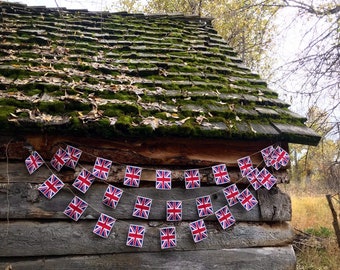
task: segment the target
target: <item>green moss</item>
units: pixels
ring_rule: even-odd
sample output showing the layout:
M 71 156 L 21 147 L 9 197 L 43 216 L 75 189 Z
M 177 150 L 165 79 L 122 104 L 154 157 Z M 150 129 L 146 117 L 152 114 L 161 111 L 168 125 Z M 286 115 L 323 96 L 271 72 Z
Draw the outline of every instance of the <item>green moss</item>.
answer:
M 40 102 L 38 105 L 39 110 L 42 112 L 53 114 L 62 113 L 66 112 L 65 111 L 65 103 L 60 101 L 55 101 L 53 102 Z
M 6 106 L 12 107 L 13 105 L 16 108 L 32 108 L 32 103 L 31 103 L 27 101 L 20 101 L 14 98 L 8 98 L 6 99 L 0 99 L 0 105 L 7 107 Z

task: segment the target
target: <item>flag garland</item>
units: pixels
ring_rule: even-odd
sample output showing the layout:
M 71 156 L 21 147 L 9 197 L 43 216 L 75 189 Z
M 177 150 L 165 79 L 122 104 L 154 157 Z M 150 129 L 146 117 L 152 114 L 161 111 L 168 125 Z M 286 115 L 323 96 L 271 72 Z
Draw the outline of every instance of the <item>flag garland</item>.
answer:
M 182 219 L 182 201 L 178 201 L 172 200 L 174 201 L 167 201 L 166 204 L 166 220 L 169 221 L 181 221 Z
M 39 186 L 38 189 L 46 198 L 51 199 L 61 190 L 64 185 L 64 183 L 55 175 L 53 174 Z
M 50 163 L 55 170 L 59 172 L 61 169 L 66 163 L 69 159 L 70 158 L 68 154 L 64 149 L 60 148 L 59 148 L 52 158 L 50 162 Z
M 72 185 L 74 187 L 78 190 L 84 194 L 85 194 L 92 184 L 94 182 L 95 178 L 88 170 L 84 169 L 82 169 Z
M 160 235 L 161 245 L 161 249 L 166 249 L 173 248 L 177 246 L 176 232 L 176 228 L 174 227 L 163 227 L 165 228 L 160 228 Z
M 26 158 L 25 163 L 27 169 L 30 175 L 31 174 L 33 173 L 43 165 L 44 161 L 40 155 L 35 151 L 34 150 L 30 156 Z
M 210 195 L 206 195 L 208 196 L 204 196 L 197 198 L 196 199 L 196 204 L 199 218 L 200 217 L 205 217 L 213 214 L 213 207 L 211 201 Z
M 203 219 L 202 219 L 189 223 L 190 230 L 194 241 L 196 243 L 202 241 L 208 237 L 207 230 Z
M 101 213 L 95 226 L 92 232 L 103 238 L 108 238 L 114 225 L 116 221 L 116 219 L 112 217 L 105 214 Z
M 103 197 L 102 202 L 104 204 L 107 206 L 115 209 L 117 207 L 118 203 L 122 196 L 123 192 L 123 190 L 116 187 L 112 185 L 108 185 Z
M 215 212 L 215 215 L 220 224 L 222 228 L 222 229 L 226 229 L 233 225 L 236 221 L 234 217 L 228 207 L 229 206 L 224 206 Z
M 145 219 L 148 219 L 150 212 L 152 203 L 152 199 L 140 196 L 137 196 L 137 197 L 133 211 L 132 216 L 141 218 Z
M 184 172 L 185 184 L 186 189 L 192 189 L 199 188 L 200 186 L 200 177 L 199 170 L 197 169 L 193 169 L 191 170 L 187 170 Z
M 89 204 L 77 196 L 75 196 L 68 205 L 64 211 L 64 214 L 69 217 L 75 221 L 78 221 L 81 216 L 85 211 Z
M 203 218 L 214 215 L 221 225 L 222 229 L 226 229 L 233 225 L 236 221 L 229 208 L 239 202 L 248 212 L 258 204 L 257 198 L 247 188 L 240 192 L 235 183 L 224 188 L 223 192 L 228 204 L 214 212 L 210 195 L 203 196 L 196 199 L 198 217 Z M 265 167 L 261 171 L 253 166 L 250 155 L 237 160 L 241 175 L 247 179 L 255 191 L 262 186 L 269 190 L 276 184 L 277 180 Z M 112 161 L 97 157 L 92 173 L 83 168 L 72 185 L 79 191 L 85 194 L 95 179 L 106 180 L 108 177 Z M 67 145 L 65 150 L 60 147 L 49 162 L 56 171 L 60 171 L 64 165 L 75 170 L 82 153 L 80 149 Z M 289 164 L 289 154 L 280 147 L 269 146 L 260 152 L 267 167 L 272 167 L 277 170 Z M 37 188 L 46 198 L 52 199 L 65 185 L 56 175 L 52 175 Z M 90 204 L 75 195 L 63 213 L 77 222 Z M 101 212 L 93 232 L 103 238 L 108 238 L 115 223 L 116 219 Z M 136 247 L 143 247 L 145 230 L 144 226 L 130 224 L 126 245 Z M 152 199 L 141 196 L 137 196 L 132 215 L 139 218 L 148 219 L 151 209 Z M 161 249 L 173 248 L 177 246 L 176 227 L 165 227 L 160 229 Z M 182 201 L 171 200 L 166 202 L 166 221 L 182 221 Z M 107 206 L 115 209 L 123 193 L 120 189 L 109 184 L 101 201 Z M 207 229 L 203 219 L 188 223 L 195 244 L 202 241 L 208 237 Z M 142 168 L 127 165 L 124 178 L 124 186 L 139 187 Z M 220 164 L 211 167 L 216 185 L 222 185 L 231 182 L 226 164 Z M 199 169 L 184 170 L 185 189 L 195 189 L 201 186 Z M 165 190 L 171 190 L 171 170 L 156 170 L 156 189 Z M 45 163 L 41 156 L 35 150 L 24 162 L 30 175 Z
M 143 226 L 138 225 L 130 224 L 126 244 L 128 246 L 140 248 L 143 246 L 145 230 L 145 227 Z

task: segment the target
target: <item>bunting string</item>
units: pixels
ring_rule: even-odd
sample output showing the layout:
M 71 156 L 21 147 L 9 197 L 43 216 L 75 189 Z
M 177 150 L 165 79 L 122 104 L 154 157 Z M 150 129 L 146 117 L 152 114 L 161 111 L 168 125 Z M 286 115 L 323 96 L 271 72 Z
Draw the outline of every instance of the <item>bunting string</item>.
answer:
M 273 174 L 269 172 L 266 166 L 278 170 L 289 163 L 289 154 L 278 145 L 273 144 L 259 151 L 238 159 L 237 163 L 241 173 L 241 177 L 232 183 L 230 179 L 226 164 L 218 164 L 213 166 L 179 170 L 183 172 L 185 189 L 195 189 L 201 187 L 200 170 L 212 169 L 216 186 L 222 186 L 219 190 L 203 196 L 178 200 L 166 200 L 166 222 L 182 221 L 182 203 L 188 201 L 195 201 L 199 219 L 189 224 L 193 239 L 195 243 L 202 241 L 208 236 L 204 222 L 207 218 L 215 216 L 224 231 L 236 223 L 230 208 L 239 202 L 247 212 L 251 210 L 259 203 L 250 190 L 251 186 L 255 191 L 262 186 L 269 190 L 276 184 L 277 180 Z M 115 223 L 116 219 L 103 213 L 77 195 L 69 186 L 64 184 L 59 175 L 60 170 L 65 166 L 75 170 L 77 166 L 82 169 L 72 185 L 75 189 L 85 194 L 95 180 L 108 185 L 101 203 L 115 210 L 124 192 L 136 198 L 131 216 L 147 220 L 152 207 L 152 203 L 165 201 L 160 199 L 144 197 L 112 185 L 106 181 L 109 175 L 112 164 L 117 164 L 126 168 L 122 185 L 139 189 L 143 167 L 129 165 L 116 162 L 88 153 L 86 154 L 95 158 L 95 162 L 92 171 L 87 170 L 79 161 L 83 151 L 79 149 L 64 143 L 51 158 L 50 167 L 36 151 L 31 150 L 30 155 L 25 161 L 28 173 L 32 174 L 44 164 L 52 175 L 37 188 L 47 199 L 52 199 L 61 189 L 68 190 L 74 197 L 63 213 L 74 221 L 78 221 L 88 206 L 100 215 L 92 233 L 104 238 L 108 238 Z M 145 226 L 130 224 L 126 245 L 142 248 L 145 231 Z M 171 170 L 165 169 L 155 169 L 155 188 L 161 190 L 171 190 Z M 176 247 L 176 236 L 175 227 L 171 226 L 160 229 L 161 249 Z M 211 196 L 222 192 L 228 204 L 214 212 Z M 250 157 L 261 153 L 263 161 L 254 168 Z M 241 191 L 238 190 L 237 184 L 246 178 L 249 182 L 246 188 Z

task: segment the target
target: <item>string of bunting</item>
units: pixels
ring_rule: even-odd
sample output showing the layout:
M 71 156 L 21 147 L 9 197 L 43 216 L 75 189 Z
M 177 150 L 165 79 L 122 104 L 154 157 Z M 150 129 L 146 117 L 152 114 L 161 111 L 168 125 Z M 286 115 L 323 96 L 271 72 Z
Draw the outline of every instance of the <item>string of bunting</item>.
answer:
M 223 230 L 230 228 L 236 221 L 229 208 L 239 203 L 242 205 L 246 211 L 250 211 L 259 203 L 249 189 L 250 185 L 256 191 L 262 186 L 269 190 L 274 186 L 277 180 L 265 167 L 260 170 L 252 165 L 251 155 L 238 159 L 237 163 L 243 179 L 245 177 L 249 182 L 249 186 L 241 192 L 235 183 L 222 188 L 227 204 L 214 212 L 211 200 L 211 194 L 195 198 L 196 206 L 199 219 L 188 224 L 195 244 L 209 237 L 204 221 L 207 217 L 215 215 Z M 50 160 L 50 164 L 58 173 L 64 166 L 74 169 L 80 165 L 81 170 L 72 185 L 78 191 L 85 194 L 96 179 L 105 183 L 109 175 L 113 161 L 97 156 L 91 172 L 78 163 L 83 151 L 68 144 L 65 149 L 60 147 Z M 87 208 L 90 207 L 100 214 L 97 222 L 93 230 L 94 233 L 103 238 L 108 238 L 114 225 L 117 220 L 109 215 L 102 213 L 75 194 L 72 189 L 66 188 L 75 196 L 64 210 L 64 214 L 75 221 L 78 221 Z M 32 151 L 25 161 L 26 167 L 30 176 L 44 164 L 51 172 L 51 176 L 38 186 L 38 190 L 48 199 L 52 199 L 65 185 L 62 180 L 58 177 L 42 158 L 37 151 Z M 270 145 L 260 151 L 266 166 L 278 170 L 289 163 L 289 154 L 279 146 Z M 133 194 L 136 198 L 132 214 L 134 218 L 149 219 L 153 199 Z M 109 208 L 115 209 L 123 195 L 126 191 L 108 183 L 101 202 Z M 129 223 L 129 227 L 126 245 L 141 248 L 143 244 L 146 227 Z M 139 187 L 143 168 L 124 164 L 126 166 L 123 185 L 135 188 Z M 162 249 L 177 247 L 176 230 L 174 226 L 160 228 L 160 241 Z M 173 222 L 182 220 L 182 200 L 167 200 L 166 205 L 166 221 Z M 155 174 L 155 188 L 159 190 L 171 190 L 171 170 L 156 169 Z M 185 189 L 196 189 L 201 187 L 200 174 L 200 169 L 183 170 Z M 211 167 L 216 186 L 230 183 L 230 178 L 226 164 L 219 164 Z

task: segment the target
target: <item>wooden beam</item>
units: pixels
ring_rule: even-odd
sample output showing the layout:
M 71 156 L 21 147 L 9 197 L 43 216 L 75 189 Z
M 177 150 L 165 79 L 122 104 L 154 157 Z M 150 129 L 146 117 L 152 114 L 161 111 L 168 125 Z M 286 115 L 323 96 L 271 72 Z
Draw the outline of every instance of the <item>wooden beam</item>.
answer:
M 102 140 L 94 138 L 78 137 L 52 136 L 36 134 L 34 135 L 26 135 L 22 137 L 8 137 L 4 136 L 0 137 L 0 155 L 0 159 L 6 159 L 5 147 L 9 160 L 24 160 L 28 155 L 28 149 L 37 150 L 45 160 L 49 160 L 59 147 L 64 147 L 68 144 L 79 148 L 84 152 L 82 156 L 82 162 L 86 162 L 93 163 L 96 156 L 100 156 L 121 164 L 163 165 L 186 166 L 209 166 L 221 163 L 225 163 L 230 166 L 235 166 L 237 159 L 245 156 L 252 155 L 252 160 L 255 166 L 263 162 L 260 152 L 262 149 L 276 142 L 266 140 L 244 141 L 213 139 L 181 138 L 161 137 L 137 139 L 127 138 L 123 140 L 120 138 L 112 138 L 112 140 Z M 287 150 L 287 143 L 283 143 L 283 147 Z
M 43 183 L 53 172 L 65 183 L 72 183 L 78 175 L 82 168 L 92 171 L 95 160 L 94 158 L 92 164 L 81 164 L 74 170 L 64 168 L 59 172 L 49 170 L 45 165 L 41 167 L 30 176 L 25 166 L 24 161 L 20 162 L 12 162 L 7 164 L 6 162 L 0 162 L 0 183 L 16 182 Z M 145 166 L 142 171 L 141 181 L 148 182 L 155 182 L 155 169 L 168 169 L 172 171 L 172 182 L 184 182 L 184 169 L 174 168 L 170 166 L 166 167 L 166 166 L 159 167 Z M 109 176 L 106 182 L 111 183 L 121 183 L 123 182 L 126 166 L 122 165 L 112 165 Z M 248 180 L 241 176 L 240 170 L 237 168 L 228 168 L 228 172 L 232 183 L 249 184 Z M 215 184 L 211 167 L 202 169 L 198 168 L 200 172 L 201 182 L 213 185 Z M 288 175 L 286 171 L 272 171 L 273 175 L 277 178 L 278 183 L 288 183 Z M 51 168 L 49 163 L 47 160 L 47 165 Z
M 132 214 L 134 205 L 137 195 L 153 199 L 151 210 L 149 218 L 152 220 L 165 220 L 166 216 L 165 209 L 167 200 L 179 200 L 183 201 L 183 220 L 194 220 L 198 219 L 195 198 L 206 195 L 211 195 L 212 204 L 215 211 L 227 204 L 223 191 L 223 187 L 217 186 L 209 186 L 191 190 L 187 190 L 182 187 L 178 187 L 174 188 L 170 191 L 157 190 L 153 187 L 145 188 L 129 188 L 120 186 L 124 191 L 121 199 L 116 209 L 112 209 L 102 204 L 103 195 L 106 189 L 107 185 L 102 183 L 97 183 L 93 184 L 85 195 L 78 192 L 72 187 L 64 188 L 50 200 L 44 197 L 37 189 L 37 185 L 33 185 L 29 183 L 17 183 L 11 184 L 8 189 L 7 184 L 0 184 L 0 201 L 1 205 L 9 205 L 9 207 L 0 207 L 0 218 L 20 219 L 24 218 L 37 219 L 67 219 L 67 217 L 62 213 L 75 194 L 84 199 L 90 205 L 85 212 L 83 216 L 84 219 L 92 219 L 100 212 L 106 213 L 118 219 L 128 220 L 132 218 Z M 271 191 L 263 190 L 259 190 L 259 197 L 254 190 L 253 192 L 260 202 L 251 211 L 247 211 L 239 204 L 229 208 L 237 221 L 287 221 L 291 220 L 291 204 L 289 196 L 283 193 L 277 188 L 274 187 Z M 213 215 L 207 219 L 216 220 L 215 216 Z
M 189 269 L 205 270 L 214 269 L 218 270 L 231 269 L 246 270 L 250 269 L 257 270 L 267 269 L 284 270 L 294 270 L 296 265 L 296 261 L 293 248 L 290 245 L 281 247 L 266 247 L 233 249 L 211 250 L 179 251 L 166 251 L 155 253 L 148 252 L 111 254 L 87 256 L 74 256 L 26 258 L 11 260 L 8 258 L 0 261 L 0 269 L 14 269 L 18 270 L 35 269 L 72 269 L 76 270 L 91 269 L 179 269 Z
M 188 222 L 171 223 L 139 220 L 121 221 L 117 220 L 108 239 L 104 239 L 92 233 L 96 220 L 83 220 L 76 222 L 66 220 L 55 222 L 13 221 L 8 223 L 5 221 L 0 221 L 0 257 L 46 256 L 81 255 L 93 255 L 118 253 L 155 252 L 161 251 L 160 245 L 159 228 L 173 225 L 176 227 L 177 241 L 177 246 L 174 250 L 182 251 L 187 250 L 216 250 L 234 248 L 265 247 L 282 246 L 289 244 L 293 241 L 294 234 L 288 223 L 264 224 L 238 222 L 231 229 L 224 231 L 217 222 L 213 222 L 205 221 L 208 233 L 208 238 L 198 243 L 194 243 L 190 231 Z M 131 223 L 145 226 L 145 233 L 143 248 L 135 248 L 126 246 L 126 242 L 129 225 Z

